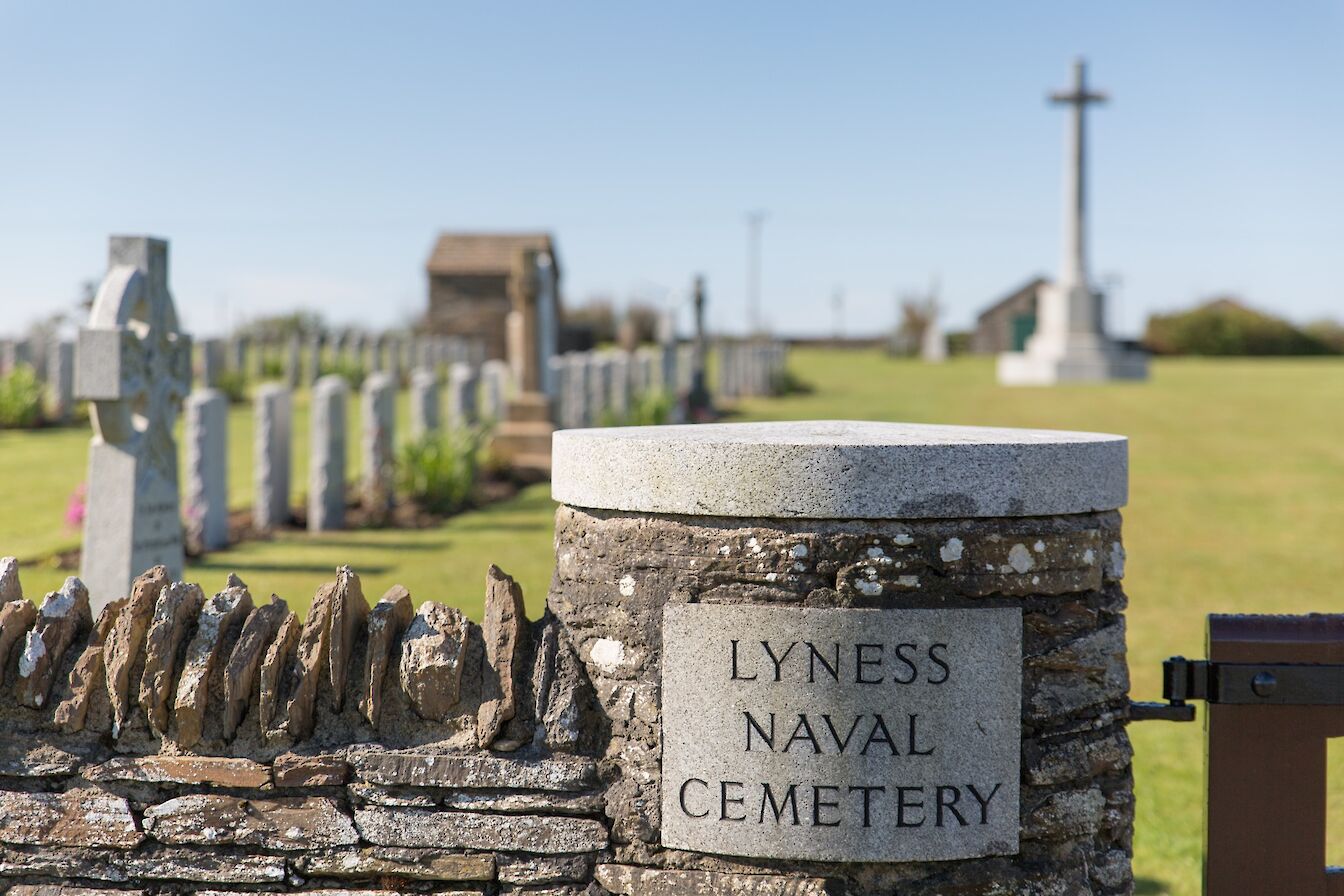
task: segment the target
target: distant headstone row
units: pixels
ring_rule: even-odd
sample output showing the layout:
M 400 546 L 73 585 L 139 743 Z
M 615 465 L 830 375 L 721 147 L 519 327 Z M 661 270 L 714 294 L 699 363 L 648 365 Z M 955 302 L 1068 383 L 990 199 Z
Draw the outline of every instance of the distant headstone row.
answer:
M 46 340 L 0 339 L 0 376 L 6 376 L 22 365 L 29 367 L 38 381 L 44 385 L 46 397 L 46 417 L 53 422 L 63 422 L 69 419 L 74 402 L 74 343 L 70 340 L 53 338 Z

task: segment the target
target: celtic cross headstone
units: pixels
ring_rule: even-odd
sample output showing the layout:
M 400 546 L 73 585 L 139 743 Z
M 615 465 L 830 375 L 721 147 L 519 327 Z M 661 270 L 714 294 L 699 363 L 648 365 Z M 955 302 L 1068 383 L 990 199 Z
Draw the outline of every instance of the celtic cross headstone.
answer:
M 173 579 L 181 576 L 183 565 L 183 531 L 179 510 L 178 463 L 172 428 L 191 379 L 191 341 L 181 332 L 167 283 L 168 245 L 164 239 L 118 236 L 110 238 L 109 269 L 94 300 L 88 326 L 79 332 L 76 367 L 76 395 L 91 401 L 90 417 L 92 425 L 81 572 L 95 608 L 126 595 L 133 577 L 157 564 L 166 564 Z

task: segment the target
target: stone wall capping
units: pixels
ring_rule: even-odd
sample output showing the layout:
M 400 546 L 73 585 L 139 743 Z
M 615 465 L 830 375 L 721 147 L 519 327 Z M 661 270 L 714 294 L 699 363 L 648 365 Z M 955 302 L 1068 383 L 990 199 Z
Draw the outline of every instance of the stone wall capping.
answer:
M 553 437 L 552 497 L 558 502 L 577 507 L 649 513 L 711 516 L 838 519 L 898 519 L 1010 517 L 1084 513 L 1117 509 L 1127 501 L 1127 439 L 1117 435 L 1061 431 L 852 421 L 804 421 L 558 430 Z

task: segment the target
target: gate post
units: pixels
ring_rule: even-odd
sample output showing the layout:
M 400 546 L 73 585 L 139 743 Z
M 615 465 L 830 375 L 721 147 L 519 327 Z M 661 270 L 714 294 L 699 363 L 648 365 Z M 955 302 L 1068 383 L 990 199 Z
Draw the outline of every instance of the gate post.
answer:
M 1127 442 L 1122 437 L 1081 433 L 875 423 L 811 422 L 557 431 L 553 447 L 556 565 L 548 605 L 572 638 L 610 726 L 603 763 L 614 858 L 597 869 L 597 883 L 612 893 L 838 894 L 924 896 L 949 892 L 1130 893 L 1133 810 L 1119 508 L 1127 497 Z
M 1333 896 L 1344 893 L 1344 875 L 1325 873 L 1327 738 L 1344 736 L 1344 710 L 1341 706 L 1253 705 L 1210 702 L 1207 706 L 1207 799 L 1205 865 L 1206 896 Z M 1210 663 L 1265 664 L 1344 664 L 1344 616 L 1213 616 L 1209 618 L 1208 653 Z

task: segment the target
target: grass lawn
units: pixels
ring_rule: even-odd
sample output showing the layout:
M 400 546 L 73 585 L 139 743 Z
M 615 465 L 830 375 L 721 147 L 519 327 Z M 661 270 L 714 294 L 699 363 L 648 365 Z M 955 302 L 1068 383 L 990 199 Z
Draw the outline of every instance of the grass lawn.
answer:
M 937 367 L 866 353 L 802 350 L 792 353 L 791 368 L 813 391 L 777 399 L 743 401 L 738 419 L 848 418 L 1081 429 L 1121 433 L 1131 438 L 1131 499 L 1125 513 L 1130 658 L 1135 698 L 1155 699 L 1160 693 L 1160 662 L 1170 655 L 1202 656 L 1206 613 L 1344 611 L 1344 362 L 1336 360 L 1166 360 L 1155 363 L 1150 383 L 1032 389 L 1000 389 L 987 359 L 959 359 Z M 412 532 L 354 531 L 315 537 L 288 535 L 213 555 L 188 572 L 210 589 L 235 569 L 259 595 L 275 591 L 302 607 L 339 562 L 350 563 L 362 576 L 371 599 L 399 581 L 418 599 L 435 598 L 479 616 L 486 564 L 495 562 L 521 580 L 534 616 L 542 606 L 551 568 L 551 506 L 546 486 L 537 486 L 510 501 L 451 520 L 438 529 Z M 1138 804 L 1136 854 L 1139 894 L 1199 894 L 1202 800 L 1202 726 L 1152 722 L 1133 726 Z M 0 433 L 0 477 L 8 500 L 0 524 L 0 552 L 32 558 L 78 542 L 77 533 L 63 532 L 61 518 L 69 492 L 82 478 L 88 434 L 83 429 L 25 434 Z M 230 416 L 230 492 L 237 507 L 250 500 L 251 412 L 239 407 Z M 1329 861 L 1344 865 L 1344 750 L 1333 748 Z M 300 394 L 295 420 L 296 489 L 306 483 L 306 401 Z M 30 566 L 21 573 L 30 596 L 56 586 L 60 572 Z M 352 446 L 357 455 L 357 407 L 351 407 Z

